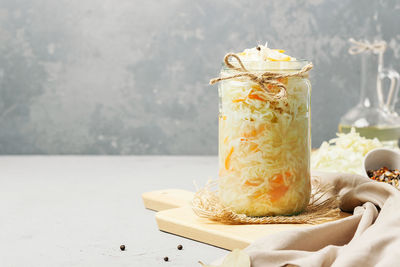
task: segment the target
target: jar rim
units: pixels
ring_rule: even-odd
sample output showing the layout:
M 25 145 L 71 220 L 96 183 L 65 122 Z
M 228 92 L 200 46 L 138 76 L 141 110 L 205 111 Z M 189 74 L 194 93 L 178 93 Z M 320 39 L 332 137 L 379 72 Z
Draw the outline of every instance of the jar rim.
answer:
M 246 69 L 253 71 L 286 71 L 293 70 L 291 71 L 300 70 L 305 66 L 310 63 L 310 61 L 305 59 L 296 59 L 298 60 L 288 61 L 267 61 L 261 62 L 263 61 L 247 60 L 241 60 Z M 224 64 L 226 63 L 222 62 L 222 69 L 227 71 L 231 71 L 233 70 L 229 68 Z M 231 60 L 228 61 L 234 65 L 239 67 L 239 65 L 236 60 Z M 253 64 L 260 66 L 256 68 L 251 67 L 247 67 Z

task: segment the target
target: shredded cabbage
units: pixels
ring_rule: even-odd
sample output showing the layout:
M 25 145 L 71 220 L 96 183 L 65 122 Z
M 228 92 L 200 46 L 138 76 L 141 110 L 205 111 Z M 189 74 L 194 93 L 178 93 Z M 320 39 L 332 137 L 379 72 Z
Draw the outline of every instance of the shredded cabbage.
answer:
M 232 79 L 221 82 L 219 87 L 220 101 L 219 132 L 219 196 L 223 204 L 230 207 L 238 213 L 243 213 L 249 216 L 259 216 L 293 214 L 301 212 L 309 202 L 310 192 L 310 161 L 309 96 L 310 84 L 307 78 L 293 77 L 279 80 L 287 87 L 287 98 L 279 101 L 271 100 L 268 95 L 258 84 L 243 78 Z M 224 70 L 222 75 L 227 75 L 228 70 Z
M 376 148 L 383 147 L 383 145 L 377 138 L 369 139 L 362 137 L 352 128 L 350 133 L 346 134 L 342 133 L 337 134 L 338 137 L 322 143 L 319 149 L 313 152 L 311 158 L 311 169 L 330 172 L 341 172 L 359 174 L 361 175 L 365 173 L 363 166 L 363 160 L 366 154 L 371 150 Z

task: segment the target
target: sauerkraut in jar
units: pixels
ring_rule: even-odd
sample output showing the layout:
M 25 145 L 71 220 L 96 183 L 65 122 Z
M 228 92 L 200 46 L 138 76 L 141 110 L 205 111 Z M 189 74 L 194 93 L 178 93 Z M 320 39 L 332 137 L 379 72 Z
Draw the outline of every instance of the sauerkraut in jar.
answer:
M 306 75 L 277 79 L 286 87 L 286 96 L 279 99 L 271 97 L 271 92 L 280 90 L 273 85 L 268 84 L 269 92 L 261 88 L 260 84 L 246 77 L 239 77 L 220 81 L 219 86 L 220 105 L 219 128 L 219 196 L 222 203 L 231 208 L 236 212 L 252 216 L 289 215 L 300 213 L 308 204 L 310 197 L 310 97 L 311 85 Z M 266 71 L 282 73 L 295 73 L 310 62 L 303 60 L 298 60 L 285 54 L 283 50 L 270 49 L 264 45 L 237 54 L 247 70 L 253 73 L 262 73 Z M 229 76 L 239 72 L 226 67 L 221 70 L 221 77 Z M 231 61 L 232 66 L 239 63 Z

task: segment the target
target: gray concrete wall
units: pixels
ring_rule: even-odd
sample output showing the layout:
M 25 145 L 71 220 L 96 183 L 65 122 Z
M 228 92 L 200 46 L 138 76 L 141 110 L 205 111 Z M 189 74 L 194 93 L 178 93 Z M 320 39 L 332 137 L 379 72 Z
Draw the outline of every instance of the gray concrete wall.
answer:
M 334 136 L 340 116 L 359 100 L 359 58 L 347 55 L 349 37 L 374 39 L 383 38 L 390 44 L 385 57 L 386 63 L 400 70 L 400 1 L 300 0 L 239 1 L 179 0 L 164 1 L 114 0 L 0 0 L 0 154 L 217 154 L 217 89 L 208 85 L 208 80 L 218 74 L 222 58 L 227 51 L 237 51 L 268 41 L 272 47 L 286 49 L 290 55 L 313 60 L 315 67 L 311 76 L 313 86 L 312 105 L 312 123 L 313 145 L 318 146 L 322 141 Z

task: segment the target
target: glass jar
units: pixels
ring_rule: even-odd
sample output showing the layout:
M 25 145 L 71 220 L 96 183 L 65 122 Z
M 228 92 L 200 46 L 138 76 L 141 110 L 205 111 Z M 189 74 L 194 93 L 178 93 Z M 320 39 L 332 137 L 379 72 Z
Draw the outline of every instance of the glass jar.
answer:
M 249 216 L 291 215 L 299 213 L 306 207 L 309 202 L 311 189 L 310 182 L 310 153 L 311 149 L 310 130 L 310 101 L 311 85 L 307 76 L 277 79 L 286 86 L 287 96 L 278 100 L 271 98 L 270 94 L 261 88 L 259 84 L 245 77 L 234 78 L 221 81 L 218 88 L 220 100 L 219 113 L 219 196 L 222 203 L 226 206 L 232 208 L 235 212 Z M 257 62 L 242 62 L 249 72 L 263 72 L 268 71 L 282 73 L 291 73 L 296 72 L 309 63 L 309 61 L 264 62 L 262 70 Z M 223 66 L 220 77 L 226 77 L 237 72 Z M 269 92 L 275 92 L 280 89 L 268 84 Z
M 377 138 L 386 147 L 393 148 L 397 148 L 400 137 L 400 117 L 395 110 L 395 106 L 398 96 L 400 76 L 394 69 L 383 68 L 382 55 L 378 55 L 371 51 L 367 51 L 362 54 L 361 67 L 361 74 L 360 99 L 357 105 L 355 105 L 341 117 L 339 125 L 339 132 L 348 133 L 353 127 L 362 136 L 370 139 Z M 390 84 L 383 83 L 387 80 Z

